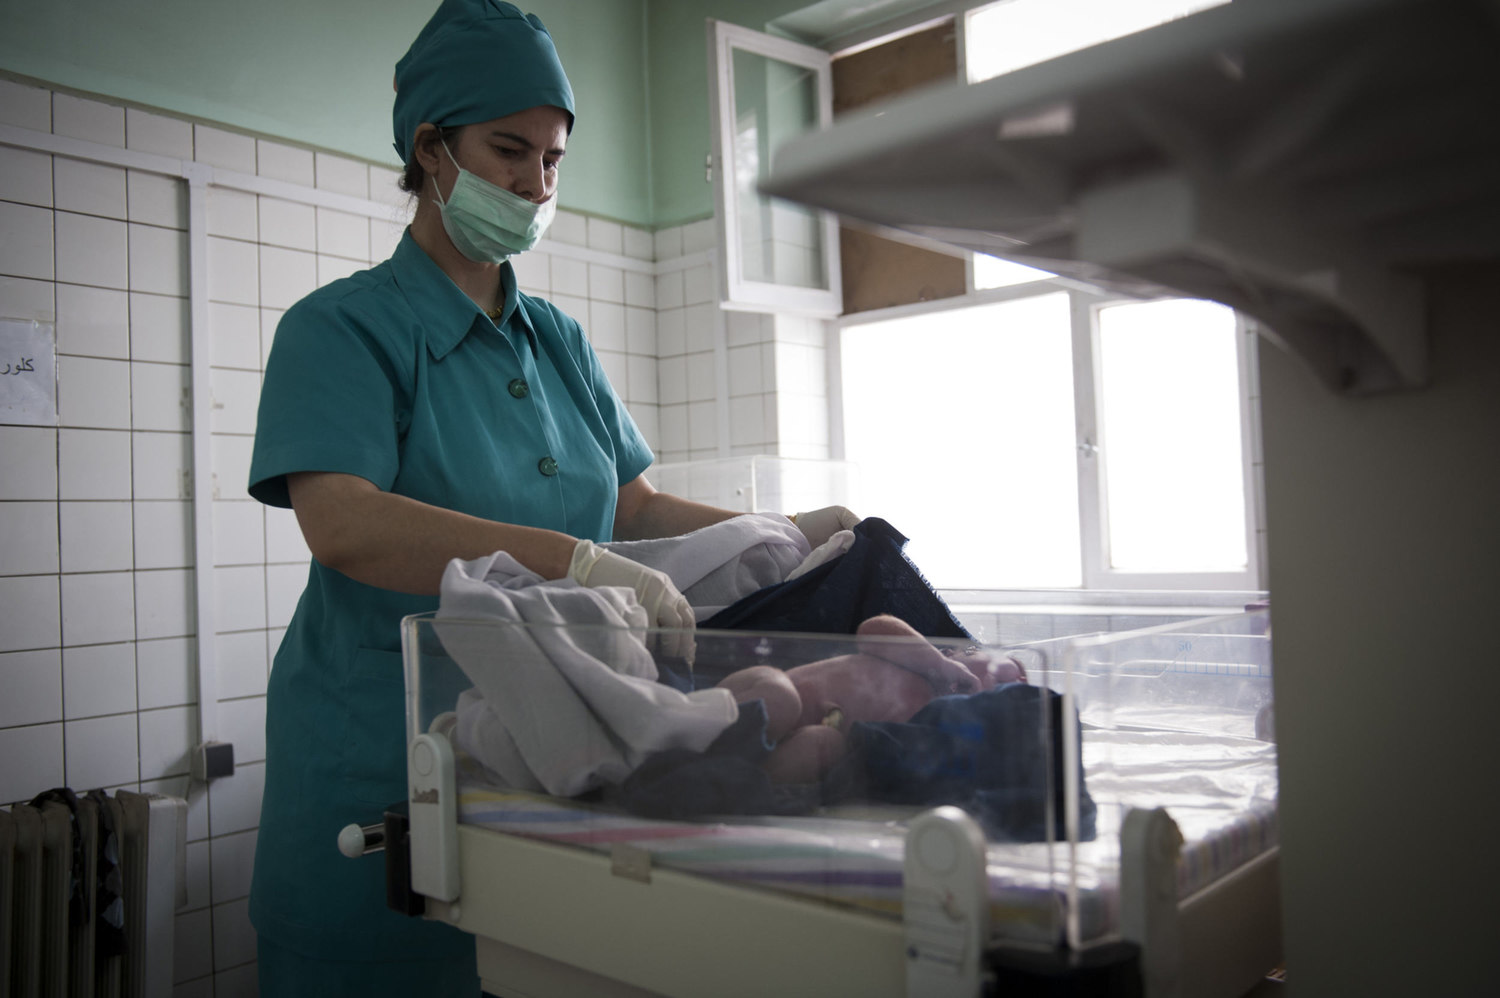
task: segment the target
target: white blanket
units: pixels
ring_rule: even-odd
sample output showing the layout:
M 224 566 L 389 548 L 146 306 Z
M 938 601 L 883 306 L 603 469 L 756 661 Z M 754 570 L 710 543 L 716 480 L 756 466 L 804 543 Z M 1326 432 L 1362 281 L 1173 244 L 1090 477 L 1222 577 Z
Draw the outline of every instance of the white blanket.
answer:
M 695 618 L 701 621 L 757 590 L 787 580 L 813 553 L 806 538 L 788 518 L 775 513 L 740 515 L 677 537 L 637 541 L 613 542 L 602 545 L 611 551 L 666 573 L 694 609 Z
M 451 561 L 442 580 L 437 632 L 446 650 L 475 686 L 458 698 L 454 744 L 483 764 L 505 786 L 569 797 L 622 781 L 649 755 L 672 747 L 702 751 L 737 718 L 737 706 L 728 690 L 708 689 L 686 694 L 656 682 L 657 668 L 645 644 L 646 614 L 628 588 L 583 588 L 570 579 L 545 581 L 502 551 L 481 559 Z M 815 552 L 789 519 L 775 514 L 740 516 L 679 537 L 605 545 L 611 550 L 667 573 L 702 619 L 747 595 L 846 551 L 854 536 L 845 530 Z M 464 626 L 464 620 L 483 621 L 484 626 Z
M 656 682 L 657 669 L 643 641 L 647 618 L 628 589 L 581 587 L 569 580 L 546 582 L 503 552 L 470 561 L 453 560 L 444 573 L 436 630 L 446 650 L 477 688 L 460 698 L 455 741 L 509 786 L 569 797 L 624 780 L 648 755 L 673 747 L 702 751 L 737 718 L 737 706 L 728 690 L 709 689 L 686 694 Z M 464 626 L 464 620 L 491 621 L 491 627 Z

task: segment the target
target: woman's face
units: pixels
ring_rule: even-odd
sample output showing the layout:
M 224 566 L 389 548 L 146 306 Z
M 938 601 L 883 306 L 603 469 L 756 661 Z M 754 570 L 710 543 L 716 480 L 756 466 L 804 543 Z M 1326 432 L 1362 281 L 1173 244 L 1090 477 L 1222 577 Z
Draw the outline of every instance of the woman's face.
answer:
M 543 203 L 555 195 L 560 161 L 564 155 L 568 132 L 568 115 L 562 109 L 550 106 L 538 106 L 515 114 L 463 127 L 457 138 L 448 144 L 454 161 L 480 178 L 536 203 Z M 457 177 L 457 169 L 438 144 L 433 143 L 437 161 L 429 175 L 434 176 L 445 201 Z

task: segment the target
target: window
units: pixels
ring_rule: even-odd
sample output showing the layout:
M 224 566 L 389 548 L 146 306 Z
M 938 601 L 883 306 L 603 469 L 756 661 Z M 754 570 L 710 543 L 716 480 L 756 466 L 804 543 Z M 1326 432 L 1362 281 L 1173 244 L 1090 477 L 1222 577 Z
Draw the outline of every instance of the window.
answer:
M 760 194 L 755 185 L 770 173 L 773 151 L 788 139 L 811 129 L 825 126 L 831 121 L 831 59 L 822 51 L 711 19 L 708 26 L 714 155 L 711 161 L 722 259 L 720 297 L 725 308 L 793 311 L 835 316 L 840 309 L 837 225 L 832 216 Z
M 859 468 L 853 506 L 888 518 L 913 538 L 908 550 L 934 583 L 944 589 L 1046 588 L 1259 589 L 1248 380 L 1254 342 L 1233 311 L 1213 303 L 1187 300 L 1127 301 L 1012 261 L 974 254 L 959 296 L 890 307 L 867 303 L 837 320 L 842 457 Z M 979 81 L 1216 5 L 1225 0 L 1006 0 L 994 4 L 945 7 L 945 24 L 961 24 L 962 78 Z M 807 57 L 802 70 L 763 72 L 726 46 L 752 46 L 750 35 L 722 27 L 717 34 L 721 83 L 749 86 L 720 112 L 735 127 L 719 136 L 748 177 L 764 169 L 762 110 L 798 106 L 797 128 L 814 123 L 808 97 L 787 101 L 793 78 L 811 82 L 815 56 L 769 45 L 759 50 L 772 60 Z M 727 269 L 757 281 L 776 273 L 774 252 L 758 273 L 749 271 L 776 220 L 724 201 L 719 211 L 730 231 Z M 845 55 L 894 46 L 897 39 L 944 34 L 928 7 L 900 32 L 846 38 Z M 768 298 L 779 310 L 804 310 L 791 297 L 814 290 L 783 280 Z
M 973 285 L 975 290 L 985 290 L 1011 286 L 1054 277 L 1051 273 L 1015 262 L 981 254 L 973 254 Z
M 1252 343 L 1229 308 L 1201 301 L 1120 302 L 1054 279 L 1054 274 L 978 253 L 972 257 L 970 305 L 856 325 L 846 319 L 841 336 L 844 454 L 860 466 L 869 509 L 881 510 L 912 535 L 911 555 L 943 588 L 1258 588 L 1252 491 L 1248 486 L 1247 366 Z M 1216 5 L 1225 0 L 1004 0 L 964 12 L 965 78 L 981 81 Z
M 1223 3 L 1228 0 L 1004 0 L 969 10 L 966 19 L 966 63 L 969 82 L 978 82 L 1169 21 Z
M 859 467 L 858 507 L 885 516 L 913 538 L 908 551 L 937 587 L 948 589 L 1053 588 L 1258 589 L 1247 473 L 1245 378 L 1250 342 L 1232 310 L 1214 303 L 1179 299 L 1128 303 L 1048 282 L 1007 300 L 843 326 L 841 338 L 844 455 Z
M 935 585 L 945 588 L 1075 587 L 1082 584 L 1076 462 L 1074 456 L 1073 370 L 1068 293 L 1056 292 L 1019 300 L 844 327 L 841 346 L 845 458 L 859 466 L 857 509 L 883 516 L 912 538 L 908 552 Z
M 1223 305 L 1191 299 L 1116 305 L 1098 308 L 1096 322 L 1096 399 L 1103 495 L 1106 569 L 1112 572 L 1171 573 L 1245 572 L 1248 564 L 1239 374 L 1234 313 Z

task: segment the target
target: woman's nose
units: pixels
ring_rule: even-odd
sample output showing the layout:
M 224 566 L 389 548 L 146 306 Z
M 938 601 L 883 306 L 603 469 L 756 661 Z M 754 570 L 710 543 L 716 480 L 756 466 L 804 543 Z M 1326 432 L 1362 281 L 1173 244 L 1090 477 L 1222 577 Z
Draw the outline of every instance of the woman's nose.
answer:
M 517 170 L 513 176 L 512 193 L 535 202 L 544 201 L 551 193 L 547 188 L 547 173 L 541 160 L 528 162 Z

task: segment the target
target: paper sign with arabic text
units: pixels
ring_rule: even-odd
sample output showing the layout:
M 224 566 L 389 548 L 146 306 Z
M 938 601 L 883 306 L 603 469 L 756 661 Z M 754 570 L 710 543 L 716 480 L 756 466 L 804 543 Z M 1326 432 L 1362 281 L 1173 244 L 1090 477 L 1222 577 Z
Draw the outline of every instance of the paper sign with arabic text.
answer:
M 55 328 L 52 324 L 28 320 L 0 318 L 0 424 L 27 424 L 52 426 L 57 424 L 57 386 L 55 368 Z

